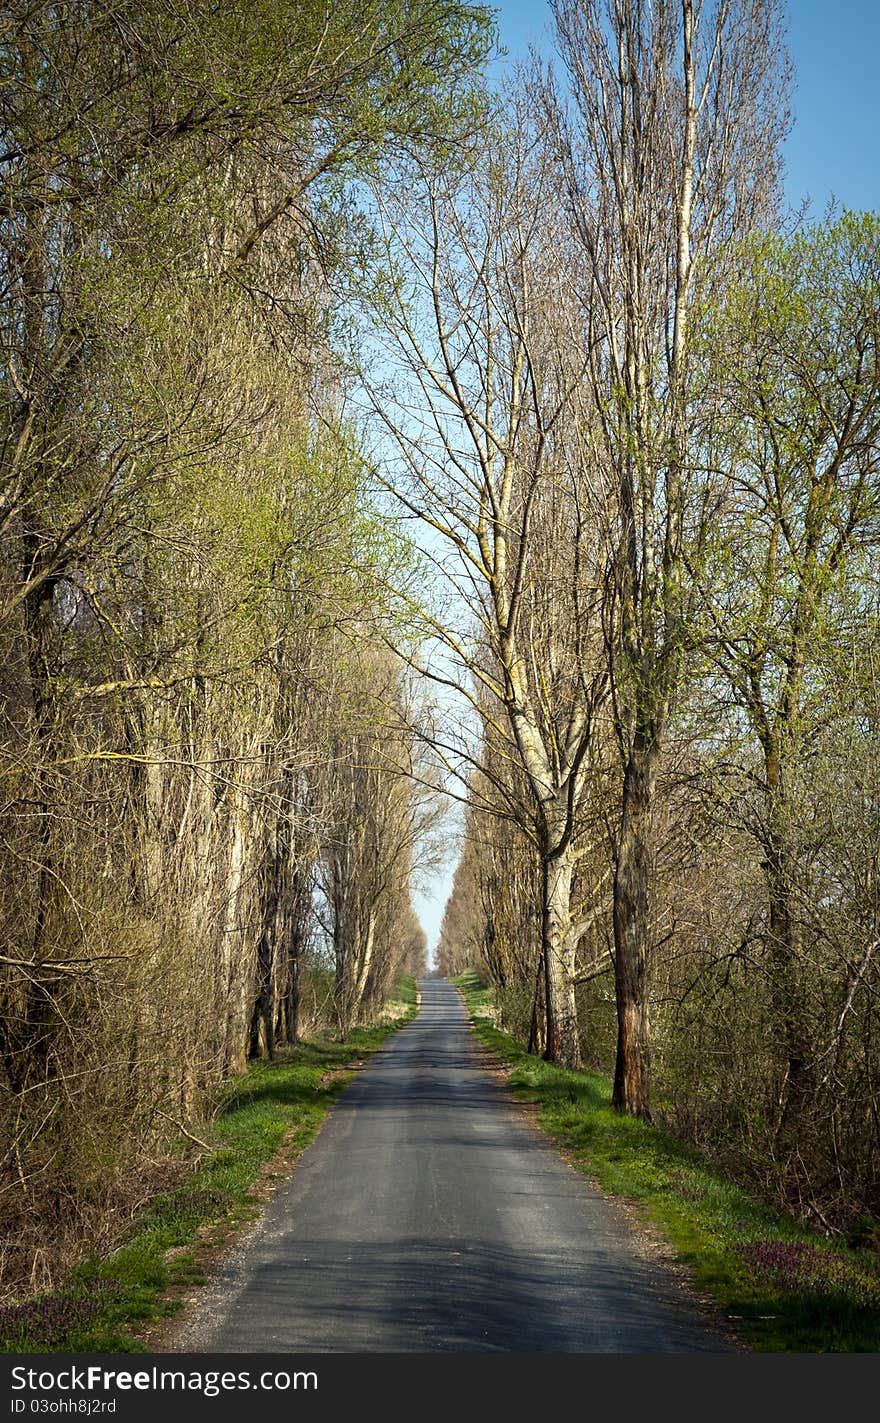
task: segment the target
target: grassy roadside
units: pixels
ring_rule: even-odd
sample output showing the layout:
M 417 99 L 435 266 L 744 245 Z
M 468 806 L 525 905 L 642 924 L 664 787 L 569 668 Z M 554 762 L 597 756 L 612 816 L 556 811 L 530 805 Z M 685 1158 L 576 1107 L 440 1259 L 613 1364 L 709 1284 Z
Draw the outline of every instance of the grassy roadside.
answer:
M 874 1352 L 880 1350 L 880 1265 L 875 1254 L 835 1247 L 791 1218 L 754 1200 L 716 1167 L 663 1130 L 612 1111 L 610 1080 L 596 1073 L 570 1073 L 527 1054 L 511 1037 L 493 1027 L 491 990 L 482 989 L 473 973 L 455 980 L 465 997 L 478 1040 L 506 1063 L 511 1090 L 520 1101 L 535 1103 L 538 1123 L 576 1168 L 610 1193 L 635 1201 L 689 1268 L 697 1287 L 713 1298 L 744 1345 L 752 1350 L 811 1352 Z
M 183 1183 L 146 1203 L 117 1249 L 109 1257 L 89 1259 L 77 1268 L 63 1289 L 23 1305 L 0 1307 L 0 1352 L 141 1352 L 151 1347 L 143 1332 L 180 1309 L 184 1294 L 204 1279 L 205 1267 L 238 1229 L 258 1214 L 261 1199 L 313 1138 L 357 1064 L 416 1013 L 416 980 L 405 979 L 396 987 L 394 1000 L 402 1015 L 378 1027 L 355 1030 L 343 1044 L 318 1038 L 282 1051 L 274 1063 L 256 1063 L 231 1085 L 230 1095 L 213 1128 L 212 1151 Z

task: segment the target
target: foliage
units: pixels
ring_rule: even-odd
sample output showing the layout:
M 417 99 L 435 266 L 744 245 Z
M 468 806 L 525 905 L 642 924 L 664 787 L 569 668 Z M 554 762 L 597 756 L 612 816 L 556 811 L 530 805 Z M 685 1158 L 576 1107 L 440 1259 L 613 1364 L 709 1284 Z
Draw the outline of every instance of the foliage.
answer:
M 75 0 L 56 6 L 14 0 L 0 34 L 0 346 L 0 485 L 3 543 L 0 552 L 0 833 L 6 854 L 0 875 L 0 1057 L 5 1289 L 11 1294 L 52 1289 L 85 1249 L 114 1238 L 120 1217 L 173 1154 L 182 1129 L 198 1135 L 219 1083 L 324 1019 L 337 985 L 322 978 L 318 878 L 332 852 L 343 765 L 365 761 L 361 727 L 399 727 L 399 706 L 384 706 L 385 680 L 362 672 L 401 628 L 388 583 L 412 567 L 411 549 L 371 498 L 369 462 L 345 412 L 346 380 L 337 351 L 332 284 L 354 252 L 343 235 L 351 185 L 395 162 L 400 150 L 443 152 L 478 119 L 479 68 L 493 42 L 489 11 L 452 0 L 380 4 L 130 4 L 125 0 Z M 419 959 L 404 854 L 375 939 L 370 980 L 349 1022 L 379 1013 L 401 963 Z M 404 737 L 384 783 L 404 821 L 418 820 Z M 370 839 L 382 806 L 373 797 L 351 834 Z
M 16 1352 L 50 1352 L 139 1351 L 148 1346 L 137 1335 L 146 1322 L 173 1314 L 182 1304 L 174 1290 L 197 1283 L 212 1254 L 228 1245 L 236 1230 L 257 1212 L 259 1198 L 254 1192 L 263 1168 L 283 1145 L 285 1152 L 284 1170 L 290 1168 L 291 1153 L 300 1153 L 316 1135 L 323 1119 L 352 1074 L 350 1068 L 379 1047 L 387 1036 L 415 1013 L 414 982 L 404 978 L 395 995 L 410 1004 L 401 1018 L 380 1028 L 357 1029 L 343 1043 L 317 1038 L 286 1049 L 274 1063 L 255 1063 L 230 1085 L 212 1136 L 212 1154 L 172 1190 L 155 1196 L 141 1209 L 112 1253 L 82 1261 L 64 1288 L 22 1303 L 0 1307 L 0 1348 Z M 214 1240 L 206 1255 L 198 1250 L 208 1227 Z

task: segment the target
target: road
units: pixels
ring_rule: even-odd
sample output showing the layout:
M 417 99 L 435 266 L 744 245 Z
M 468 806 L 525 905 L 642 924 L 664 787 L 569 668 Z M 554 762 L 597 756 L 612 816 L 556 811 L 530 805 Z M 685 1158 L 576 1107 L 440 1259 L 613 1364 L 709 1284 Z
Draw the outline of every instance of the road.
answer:
M 617 1205 L 603 1197 L 557 1155 L 479 1062 L 460 997 L 448 982 L 425 979 L 419 1017 L 391 1037 L 342 1094 L 322 1131 L 272 1198 L 259 1226 L 227 1261 L 171 1347 L 175 1350 L 230 1352 L 696 1352 L 730 1349 L 667 1272 L 636 1243 Z

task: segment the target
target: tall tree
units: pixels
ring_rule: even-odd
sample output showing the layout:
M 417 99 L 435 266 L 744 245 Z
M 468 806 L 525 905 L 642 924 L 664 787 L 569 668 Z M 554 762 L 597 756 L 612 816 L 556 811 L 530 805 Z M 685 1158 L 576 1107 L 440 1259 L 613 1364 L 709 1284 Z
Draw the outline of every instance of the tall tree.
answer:
M 681 676 L 692 600 L 685 562 L 686 547 L 701 538 L 701 491 L 694 473 L 694 432 L 687 392 L 692 340 L 691 315 L 709 257 L 772 211 L 785 127 L 786 61 L 780 38 L 781 5 L 759 0 L 552 0 L 558 47 L 566 71 L 567 97 L 544 87 L 566 179 L 571 220 L 588 264 L 589 368 L 596 408 L 601 414 L 592 453 L 616 486 L 609 572 L 615 594 L 609 646 L 622 781 L 614 890 L 614 929 L 618 1037 L 614 1106 L 642 1116 L 649 1112 L 648 1074 L 651 829 L 659 754 Z
M 0 1133 L 23 1239 L 41 1249 L 39 1209 L 58 1209 L 81 1242 L 98 1207 L 89 1148 L 123 1191 L 179 1121 L 199 1118 L 221 1077 L 294 1025 L 294 934 L 302 944 L 319 826 L 307 796 L 307 773 L 326 750 L 321 727 L 301 714 L 305 694 L 317 685 L 302 648 L 329 650 L 328 630 L 374 598 L 384 548 L 364 495 L 363 462 L 339 427 L 340 381 L 326 277 L 343 256 L 347 184 L 402 148 L 437 148 L 474 120 L 474 77 L 491 41 L 489 12 L 454 0 L 274 4 L 11 0 L 0 27 L 0 470 L 3 838 L 0 1054 L 11 1092 L 0 1098 Z
M 714 657 L 760 746 L 764 810 L 759 829 L 768 899 L 767 933 L 772 961 L 771 985 L 785 1062 L 778 1127 L 789 1140 L 815 1087 L 813 1036 L 805 1019 L 807 961 L 803 941 L 804 870 L 799 864 L 799 804 L 806 754 L 839 703 L 826 669 L 835 665 L 831 651 L 853 616 L 851 604 L 866 593 L 846 590 L 868 546 L 876 549 L 880 531 L 880 227 L 876 215 L 846 214 L 835 222 L 786 237 L 755 238 L 746 246 L 742 269 L 710 313 L 704 334 L 705 378 L 720 402 L 713 424 L 712 462 L 723 467 L 725 491 L 701 588 L 712 620 Z
M 575 961 L 579 934 L 570 899 L 580 810 L 606 680 L 600 655 L 601 559 L 596 540 L 595 502 L 601 499 L 579 432 L 584 356 L 571 299 L 570 245 L 561 240 L 549 216 L 558 206 L 558 188 L 546 148 L 520 96 L 469 173 L 421 169 L 404 192 L 381 200 L 393 281 L 379 293 L 378 308 L 388 342 L 372 384 L 374 412 L 401 455 L 392 488 L 401 505 L 428 529 L 431 560 L 451 590 L 446 612 L 427 607 L 427 625 L 446 653 L 427 673 L 454 685 L 524 777 L 527 801 L 514 808 L 538 849 L 542 871 L 542 964 L 546 982 L 546 1056 L 574 1068 L 581 1064 L 575 993 Z M 503 800 L 513 781 L 504 776 L 493 781 Z M 433 739 L 443 754 L 452 752 L 442 735 Z M 394 361 L 395 380 L 387 381 L 387 361 Z M 486 776 L 493 768 L 473 754 Z

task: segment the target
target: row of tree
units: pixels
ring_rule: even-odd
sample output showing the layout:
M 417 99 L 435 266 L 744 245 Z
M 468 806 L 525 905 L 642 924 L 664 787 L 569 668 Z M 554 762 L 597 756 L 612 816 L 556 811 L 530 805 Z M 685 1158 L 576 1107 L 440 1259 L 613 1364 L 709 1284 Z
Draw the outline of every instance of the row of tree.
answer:
M 425 954 L 408 887 L 426 827 L 411 772 L 419 753 L 407 728 L 408 674 L 389 649 L 400 614 L 384 589 L 406 573 L 407 547 L 378 517 L 368 490 L 367 465 L 345 421 L 345 376 L 336 354 L 333 282 L 363 247 L 346 194 L 401 146 L 439 148 L 471 116 L 470 76 L 489 44 L 486 14 L 457 3 L 239 3 L 13 0 L 0 27 L 0 337 L 4 356 L 0 390 L 0 639 L 2 646 L 0 945 L 0 1164 L 7 1288 L 44 1285 L 71 1254 L 116 1228 L 171 1144 L 215 1106 L 218 1086 L 251 1055 L 269 1055 L 323 1014 L 343 1029 L 377 1010 L 399 971 L 418 969 Z
M 880 534 L 880 224 L 874 215 L 838 214 L 815 226 L 781 219 L 778 186 L 788 78 L 779 7 L 762 0 L 651 3 L 553 0 L 562 80 L 536 62 L 511 85 L 491 137 L 458 168 L 416 164 L 405 187 L 379 195 L 390 272 L 376 354 L 366 378 L 374 414 L 397 444 L 390 482 L 408 510 L 430 528 L 425 553 L 451 590 L 429 613 L 437 648 L 424 670 L 468 700 L 471 716 L 457 723 L 449 701 L 433 736 L 467 803 L 465 844 L 440 948 L 443 971 L 479 961 L 499 987 L 509 1021 L 551 1060 L 579 1069 L 584 1057 L 614 1071 L 614 1105 L 645 1117 L 653 1110 L 831 1225 L 878 1208 L 878 1025 L 877 547 Z
M 342 1030 L 376 1010 L 400 966 L 419 967 L 425 950 L 409 887 L 428 834 L 437 757 L 465 802 L 466 839 L 439 951 L 444 971 L 479 962 L 496 983 L 506 1022 L 555 1062 L 608 1067 L 620 1110 L 658 1115 L 832 1226 L 879 1209 L 877 602 L 880 223 L 849 213 L 811 227 L 780 219 L 778 184 L 788 76 L 779 4 L 758 0 L 553 0 L 561 79 L 536 61 L 498 97 L 474 83 L 492 40 L 486 11 L 454 0 L 274 0 L 271 5 L 14 0 L 0 34 L 0 340 L 0 564 L 2 864 L 0 1185 L 10 1224 L 9 1279 L 42 1284 L 62 1257 L 112 1224 L 182 1126 L 190 1131 L 248 1055 L 268 1055 L 326 1010 Z M 441 689 L 429 711 L 411 669 Z

